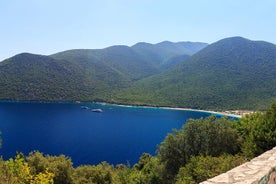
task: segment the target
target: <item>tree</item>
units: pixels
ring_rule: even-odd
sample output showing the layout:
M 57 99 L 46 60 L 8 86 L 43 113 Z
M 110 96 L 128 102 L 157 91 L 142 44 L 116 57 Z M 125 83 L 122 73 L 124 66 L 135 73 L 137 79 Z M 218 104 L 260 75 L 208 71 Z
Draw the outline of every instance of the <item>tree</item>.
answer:
M 27 163 L 25 162 L 24 155 L 20 153 L 18 153 L 15 157 L 15 159 L 10 158 L 9 160 L 5 162 L 5 164 L 12 175 L 15 179 L 16 182 L 20 184 L 25 184 L 30 183 L 31 179 L 32 179 L 32 175 L 31 174 L 30 169 Z
M 257 140 L 256 138 L 257 144 L 257 146 L 259 146 L 263 152 L 273 148 L 276 144 L 276 101 L 267 111 L 264 115 L 263 122 L 258 124 L 257 128 L 260 129 L 261 135 L 260 134 Z
M 189 162 L 183 167 L 181 167 L 177 176 L 177 180 L 176 184 L 193 184 L 201 182 L 220 174 L 225 172 L 245 162 L 247 160 L 246 159 L 240 156 L 236 155 L 236 156 L 225 154 L 222 155 L 218 157 L 206 156 L 199 155 L 201 156 L 192 156 Z
M 206 118 L 202 118 L 197 120 L 190 119 L 180 130 L 174 130 L 173 134 L 168 134 L 165 139 L 160 145 L 158 149 L 158 156 L 160 160 L 165 166 L 166 174 L 165 178 L 172 180 L 178 172 L 179 168 L 187 164 L 192 156 L 197 156 L 201 155 L 206 156 L 218 156 L 225 153 L 229 154 L 233 154 L 238 153 L 240 148 L 239 137 L 238 131 L 234 127 L 234 120 L 227 119 L 226 117 L 218 118 L 211 116 Z
M 54 174 L 46 169 L 46 171 L 35 174 L 31 173 L 31 169 L 25 159 L 24 155 L 21 153 L 17 153 L 14 159 L 10 158 L 9 160 L 5 161 L 1 161 L 0 166 L 0 183 L 15 184 L 54 184 Z
M 218 118 L 214 116 L 211 116 L 206 118 L 201 118 L 197 120 L 190 119 L 184 126 L 183 128 L 185 140 L 185 151 L 189 159 L 192 156 L 203 155 L 218 156 L 224 153 L 233 154 L 238 153 L 240 147 L 238 131 L 234 127 L 234 120 L 229 119 L 226 117 Z
M 263 114 L 259 113 L 253 113 L 242 118 L 238 121 L 237 121 L 235 125 L 240 135 L 241 142 L 242 142 L 241 146 L 241 150 L 244 156 L 250 159 L 257 155 L 257 153 L 261 153 L 262 151 L 257 145 L 256 140 L 255 142 L 256 137 L 259 133 L 259 129 L 257 129 L 257 124 L 261 123 L 263 118 Z
M 119 183 L 118 179 L 117 174 L 115 171 L 114 167 L 105 162 L 103 162 L 95 166 L 91 166 L 87 165 L 85 166 L 81 166 L 77 167 L 74 171 L 73 177 L 74 181 L 75 184 L 89 183 L 94 184 L 92 183 L 103 184 L 114 184 Z
M 54 184 L 54 174 L 48 171 L 48 170 L 47 168 L 45 172 L 41 172 L 34 176 L 30 183 L 31 184 Z
M 140 183 L 158 184 L 162 184 L 163 182 L 161 176 L 162 178 L 162 173 L 164 169 L 163 170 L 163 165 L 162 165 L 157 157 L 154 157 L 147 153 L 143 153 L 141 157 L 140 158 L 138 163 L 134 165 L 133 170 L 136 176 L 138 175 L 140 179 Z
M 157 151 L 158 155 L 158 159 L 159 158 L 161 163 L 164 164 L 164 169 L 165 169 L 163 177 L 164 180 L 173 182 L 174 181 L 174 177 L 177 173 L 179 168 L 184 165 L 185 165 L 188 159 L 187 160 L 187 155 L 185 151 L 186 142 L 185 144 L 183 129 L 179 130 L 174 130 L 173 134 L 168 134 L 165 139 L 160 145 Z
M 276 144 L 276 103 L 275 103 L 270 107 L 272 108 L 268 109 L 266 113 L 255 113 L 247 116 L 241 119 L 236 123 L 236 127 L 240 135 L 243 140 L 242 149 L 243 154 L 248 158 L 252 158 L 268 150 L 273 148 Z
M 72 177 L 73 169 L 72 163 L 71 159 L 63 155 L 57 156 L 53 156 L 47 155 L 45 156 L 41 153 L 36 151 L 29 154 L 27 158 L 28 163 L 30 167 L 31 171 L 33 175 L 36 175 L 42 172 L 42 173 L 46 173 L 48 171 L 54 174 L 54 178 L 53 179 L 55 184 L 69 184 L 73 183 Z

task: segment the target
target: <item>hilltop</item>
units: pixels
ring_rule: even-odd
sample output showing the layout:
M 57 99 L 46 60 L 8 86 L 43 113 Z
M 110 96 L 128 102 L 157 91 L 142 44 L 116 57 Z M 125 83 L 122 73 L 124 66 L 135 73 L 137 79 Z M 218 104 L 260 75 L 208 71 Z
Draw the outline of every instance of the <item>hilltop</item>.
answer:
M 123 103 L 129 103 L 155 105 L 159 105 L 163 106 L 168 105 L 172 106 L 193 108 L 200 109 L 213 109 L 217 110 L 226 109 L 265 109 L 267 104 L 271 104 L 276 97 L 276 46 L 270 43 L 261 41 L 253 41 L 240 37 L 233 37 L 224 39 L 209 45 L 192 56 L 163 72 L 154 76 L 143 79 L 130 88 L 119 94 L 117 100 Z
M 68 50 L 47 56 L 23 53 L 7 59 L 0 63 L 0 85 L 4 87 L 0 88 L 0 100 L 28 100 L 51 101 L 102 101 L 114 103 L 143 105 L 181 107 L 212 110 L 229 110 L 233 109 L 258 110 L 263 110 L 276 99 L 276 46 L 272 43 L 261 41 L 253 41 L 240 37 L 232 37 L 220 40 L 210 45 L 196 42 L 171 42 L 167 41 L 155 44 L 140 42 L 130 47 L 126 46 L 113 46 L 103 49 L 82 49 Z
M 132 47 L 124 46 L 113 46 L 103 49 L 77 49 L 60 52 L 52 55 L 46 56 L 27 53 L 22 53 L 5 60 L 0 63 L 0 85 L 3 86 L 0 90 L 0 99 L 5 100 L 28 100 L 51 101 L 74 101 L 78 100 L 85 101 L 99 101 L 106 100 L 110 101 L 119 90 L 127 88 L 133 85 L 137 81 L 146 77 L 159 73 L 169 66 L 175 65 L 176 62 L 174 58 L 184 54 L 186 57 L 206 46 L 208 44 L 202 43 L 181 42 L 177 43 L 167 42 L 163 42 L 158 44 L 145 44 L 148 46 L 142 46 L 146 43 L 138 43 Z M 145 51 L 142 54 L 141 49 Z

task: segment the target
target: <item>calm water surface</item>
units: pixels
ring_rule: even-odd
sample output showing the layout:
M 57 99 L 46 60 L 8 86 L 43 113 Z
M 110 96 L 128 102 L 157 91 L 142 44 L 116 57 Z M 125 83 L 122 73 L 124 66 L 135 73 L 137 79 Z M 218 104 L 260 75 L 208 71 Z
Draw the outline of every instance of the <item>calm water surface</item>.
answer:
M 123 107 L 121 106 L 96 104 L 90 103 L 38 103 L 0 102 L 0 129 L 2 133 L 2 147 L 0 150 L 0 154 L 5 159 L 13 157 L 17 151 L 27 154 L 34 150 L 38 150 L 46 154 L 55 155 L 64 154 L 72 158 L 75 166 L 83 164 L 97 164 L 104 160 L 115 165 L 119 163 L 128 163 L 133 164 L 137 162 L 142 153 L 146 152 L 154 155 L 157 145 L 164 140 L 165 136 L 175 128 L 181 128 L 187 119 L 205 117 L 211 115 L 208 113 L 188 111 L 171 110 L 156 108 Z M 95 113 L 90 110 L 82 109 L 81 106 L 87 106 L 92 109 L 95 108 L 101 108 L 104 113 Z

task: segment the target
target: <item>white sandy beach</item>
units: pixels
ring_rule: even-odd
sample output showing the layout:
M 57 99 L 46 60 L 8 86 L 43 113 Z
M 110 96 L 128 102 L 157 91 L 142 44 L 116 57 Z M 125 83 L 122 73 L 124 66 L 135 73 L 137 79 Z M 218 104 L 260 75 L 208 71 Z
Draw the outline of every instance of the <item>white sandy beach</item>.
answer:
M 213 114 L 232 117 L 239 118 L 240 118 L 243 116 L 235 114 L 234 114 L 223 112 L 211 111 L 207 110 L 203 110 L 187 108 L 182 108 L 166 107 L 159 107 L 149 106 L 145 106 L 125 105 L 117 104 L 105 103 L 99 103 L 97 104 L 106 105 L 110 105 L 126 107 L 135 108 L 135 107 L 140 108 L 157 108 L 162 109 L 177 110 L 190 111 L 201 112 Z

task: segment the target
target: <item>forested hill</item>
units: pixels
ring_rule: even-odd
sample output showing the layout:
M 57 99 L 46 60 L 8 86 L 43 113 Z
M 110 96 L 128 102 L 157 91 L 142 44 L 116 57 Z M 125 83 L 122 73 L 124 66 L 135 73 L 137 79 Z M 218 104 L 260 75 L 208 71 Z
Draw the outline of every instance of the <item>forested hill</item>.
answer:
M 182 57 L 182 61 L 184 61 L 189 56 L 194 54 L 203 48 L 207 46 L 207 44 L 206 43 L 196 42 L 177 42 L 175 43 L 167 41 L 166 41 L 159 43 L 155 44 L 151 44 L 142 42 L 138 43 L 131 47 L 133 49 L 138 53 L 142 55 L 146 59 L 156 65 L 158 68 L 161 67 L 171 66 L 176 63 L 175 61 L 175 57 L 180 58 L 178 57 Z
M 29 100 L 52 101 L 105 101 L 115 103 L 183 107 L 218 110 L 229 109 L 264 109 L 276 99 L 276 45 L 261 41 L 253 41 L 239 37 L 233 37 L 224 39 L 207 46 L 203 43 L 181 42 L 174 43 L 166 41 L 157 44 L 139 43 L 131 47 L 125 46 L 114 46 L 103 49 L 88 49 L 70 50 L 47 56 L 23 53 L 0 62 L 0 100 Z
M 125 87 L 129 84 L 130 80 L 122 74 L 109 67 L 100 66 L 96 63 L 88 63 L 85 65 L 64 60 L 56 60 L 51 57 L 24 53 L 15 56 L 0 63 L 0 98 L 7 100 L 41 100 L 45 101 L 84 100 L 97 98 L 97 95 L 102 96 L 109 94 L 111 87 Z
M 83 64 L 88 63 L 101 63 L 108 67 L 110 67 L 117 71 L 121 72 L 123 74 L 127 77 L 133 80 L 138 80 L 145 77 L 155 74 L 161 71 L 169 66 L 176 64 L 175 58 L 180 56 L 185 59 L 192 55 L 208 45 L 206 43 L 194 42 L 179 42 L 175 43 L 166 41 L 167 42 L 163 42 L 155 44 L 143 43 L 138 43 L 131 47 L 125 46 L 113 46 L 103 49 L 83 49 L 71 50 L 57 53 L 50 56 L 56 59 L 66 60 Z
M 87 101 L 98 100 L 103 100 L 112 101 L 113 95 L 120 90 L 131 86 L 136 81 L 149 76 L 159 73 L 166 68 L 174 65 L 180 61 L 174 58 L 180 57 L 187 58 L 192 54 L 206 46 L 207 44 L 203 43 L 181 42 L 177 43 L 167 42 L 163 42 L 159 44 L 145 44 L 150 47 L 144 47 L 140 43 L 133 47 L 123 46 L 114 46 L 103 49 L 83 49 L 66 51 L 47 56 L 24 53 L 20 54 L 0 62 L 0 99 L 5 100 L 31 100 L 54 101 L 68 101 L 83 100 Z M 145 53 L 141 53 L 141 49 L 145 51 Z
M 200 51 L 185 61 L 157 75 L 139 81 L 134 86 L 117 96 L 118 101 L 124 103 L 129 103 L 155 105 L 165 105 L 205 109 L 264 109 L 276 99 L 276 45 L 261 41 L 252 41 L 239 37 L 233 37 L 224 39 L 210 45 Z

